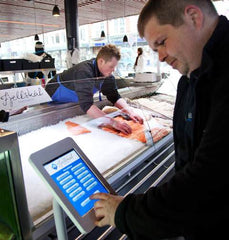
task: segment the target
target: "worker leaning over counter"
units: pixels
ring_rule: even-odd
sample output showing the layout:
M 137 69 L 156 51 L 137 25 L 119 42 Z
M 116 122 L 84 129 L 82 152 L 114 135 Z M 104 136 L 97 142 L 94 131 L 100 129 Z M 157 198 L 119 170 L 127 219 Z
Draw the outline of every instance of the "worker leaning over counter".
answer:
M 111 102 L 117 107 L 127 114 L 128 114 L 130 118 L 143 124 L 143 119 L 132 110 L 118 92 L 114 76 L 112 74 L 121 57 L 119 49 L 115 45 L 109 44 L 102 47 L 98 53 L 96 58 L 84 61 L 76 65 L 60 74 L 56 75 L 46 86 L 46 90 L 52 98 L 53 101 L 60 102 L 79 102 L 81 109 L 90 116 L 94 118 L 104 117 L 105 113 L 93 104 L 93 96 L 95 92 L 99 91 L 99 95 L 102 92 L 107 98 Z M 118 130 L 126 134 L 131 133 L 131 127 L 127 124 L 123 122 L 119 122 L 111 118 L 105 117 L 104 120 L 104 125 L 109 125 Z

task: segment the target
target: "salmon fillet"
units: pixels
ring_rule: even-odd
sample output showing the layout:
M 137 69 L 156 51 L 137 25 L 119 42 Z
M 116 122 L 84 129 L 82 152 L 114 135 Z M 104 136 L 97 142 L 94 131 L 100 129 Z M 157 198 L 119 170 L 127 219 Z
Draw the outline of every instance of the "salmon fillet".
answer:
M 76 123 L 70 121 L 66 121 L 68 122 L 65 122 L 65 124 L 67 127 L 67 128 L 69 131 L 70 132 L 74 135 L 78 135 L 86 133 L 90 133 L 91 131 L 84 127 L 83 127 L 80 125 Z
M 153 142 L 155 143 L 167 135 L 168 135 L 169 131 L 165 128 L 156 128 L 158 127 L 151 129 L 151 134 L 153 138 Z
M 114 118 L 116 119 L 115 120 L 127 123 L 132 129 L 132 133 L 127 135 L 111 127 L 107 127 L 107 126 L 101 128 L 106 131 L 117 135 L 123 137 L 140 141 L 144 143 L 146 143 L 146 139 L 144 131 L 145 131 L 145 129 L 144 125 L 137 122 L 135 122 L 132 120 L 125 120 L 123 117 L 119 116 Z M 154 128 L 152 129 L 151 130 L 151 134 L 153 138 L 153 141 L 154 143 L 158 141 L 169 133 L 169 132 L 167 129 L 163 128 Z
M 127 123 L 132 129 L 132 133 L 127 135 L 111 127 L 107 127 L 107 126 L 101 128 L 104 130 L 117 135 L 131 139 L 134 139 L 140 141 L 144 143 L 146 142 L 146 140 L 144 132 L 144 125 L 141 124 L 132 120 L 125 120 L 123 117 L 119 116 L 114 118 L 116 119 L 115 120 Z

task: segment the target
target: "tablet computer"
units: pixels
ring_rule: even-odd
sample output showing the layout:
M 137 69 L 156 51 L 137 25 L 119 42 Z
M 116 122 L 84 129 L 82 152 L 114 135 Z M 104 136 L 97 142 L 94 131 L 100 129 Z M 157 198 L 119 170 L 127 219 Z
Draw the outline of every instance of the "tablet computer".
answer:
M 96 200 L 92 200 L 88 197 L 94 193 L 101 192 L 115 194 L 114 191 L 105 179 L 82 151 L 72 138 L 68 137 L 30 155 L 29 160 L 32 165 L 48 187 L 57 201 L 82 234 L 91 231 L 94 227 L 95 215 L 93 207 Z

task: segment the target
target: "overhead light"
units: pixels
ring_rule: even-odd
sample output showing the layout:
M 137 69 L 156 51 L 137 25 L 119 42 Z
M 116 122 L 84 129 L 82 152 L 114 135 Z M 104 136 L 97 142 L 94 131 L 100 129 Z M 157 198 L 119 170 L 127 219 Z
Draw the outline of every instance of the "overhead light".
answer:
M 38 34 L 35 34 L 34 39 L 36 41 L 40 40 L 39 39 L 39 38 Z
M 36 16 L 36 12 L 35 1 L 33 2 L 34 8 L 35 21 L 36 33 L 34 37 L 34 40 L 37 41 L 39 40 L 39 37 L 37 33 L 37 25 Z
M 124 35 L 123 40 L 123 42 L 128 42 L 128 38 L 127 35 Z
M 52 14 L 54 16 L 60 16 L 60 11 L 57 5 L 55 5 L 53 9 Z
M 123 0 L 123 7 L 124 11 L 123 18 L 125 28 L 126 28 L 125 19 L 125 0 Z M 123 42 L 128 42 L 128 38 L 127 35 L 124 35 L 123 40 Z
M 105 33 L 102 29 L 101 34 L 100 38 L 101 36 L 101 38 L 105 38 Z

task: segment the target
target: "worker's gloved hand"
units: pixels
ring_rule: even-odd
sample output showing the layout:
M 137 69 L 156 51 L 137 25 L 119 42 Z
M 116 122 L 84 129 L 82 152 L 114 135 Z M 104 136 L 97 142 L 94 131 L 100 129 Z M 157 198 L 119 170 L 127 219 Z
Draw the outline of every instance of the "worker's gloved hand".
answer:
M 99 125 L 101 128 L 102 126 L 111 127 L 125 134 L 129 134 L 132 133 L 132 129 L 131 128 L 128 124 L 123 121 L 123 122 L 118 121 L 110 117 L 106 116 L 99 119 L 103 120 L 102 121 L 102 124 Z
M 1 110 L 0 113 L 0 122 L 7 122 L 9 118 L 9 112 L 7 112 L 3 110 Z
M 143 118 L 136 113 L 130 108 L 123 108 L 122 111 L 125 115 L 126 113 L 130 118 L 132 120 L 135 122 L 140 122 L 138 123 L 143 124 Z
M 131 128 L 127 123 L 118 121 L 114 119 L 111 118 L 110 123 L 111 126 L 117 130 L 120 131 L 125 134 L 129 134 L 132 133 L 132 129 Z

